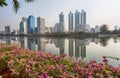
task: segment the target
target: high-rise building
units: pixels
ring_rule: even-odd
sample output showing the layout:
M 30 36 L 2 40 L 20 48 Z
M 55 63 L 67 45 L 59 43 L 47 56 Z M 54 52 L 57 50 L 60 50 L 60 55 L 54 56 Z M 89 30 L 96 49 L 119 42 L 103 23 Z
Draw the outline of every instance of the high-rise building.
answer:
M 27 18 L 26 17 L 22 17 L 22 21 L 23 21 L 27 22 Z
M 10 27 L 11 26 L 5 26 L 5 34 L 11 34 Z
M 59 13 L 59 22 L 64 21 L 64 15 L 62 11 L 60 15 Z
M 60 32 L 64 32 L 64 26 L 65 28 L 64 23 L 64 15 L 62 11 L 60 15 L 59 13 L 59 22 L 60 28 Z
M 86 13 L 83 9 L 81 12 L 78 12 L 76 9 L 75 16 L 75 31 L 77 32 L 81 32 L 77 30 L 81 30 L 85 31 L 86 27 Z M 81 28 L 82 26 L 82 29 L 77 29 L 80 28 Z
M 68 17 L 69 22 L 68 20 L 69 24 L 68 22 L 69 26 L 69 32 L 73 32 L 73 14 L 70 10 L 70 14 L 69 12 Z
M 35 17 L 32 15 L 31 14 L 28 18 L 27 23 L 28 29 L 27 27 L 28 30 L 28 34 L 31 34 L 35 32 Z
M 38 31 L 37 29 L 38 34 L 44 34 L 45 32 L 45 19 L 40 17 L 38 17 L 37 20 L 37 27 Z
M 85 26 L 86 26 L 86 12 L 83 10 L 82 9 L 81 16 L 81 24 Z
M 79 23 L 80 25 L 80 12 L 77 11 L 79 10 L 76 10 L 75 15 L 75 30 L 76 32 L 76 28 Z
M 60 30 L 61 28 L 59 23 L 55 23 L 55 26 L 53 28 L 53 32 L 60 32 Z
M 20 23 L 20 34 L 27 34 L 27 18 L 23 17 L 21 22 Z
M 20 34 L 27 34 L 27 22 L 23 21 L 21 21 L 20 24 Z

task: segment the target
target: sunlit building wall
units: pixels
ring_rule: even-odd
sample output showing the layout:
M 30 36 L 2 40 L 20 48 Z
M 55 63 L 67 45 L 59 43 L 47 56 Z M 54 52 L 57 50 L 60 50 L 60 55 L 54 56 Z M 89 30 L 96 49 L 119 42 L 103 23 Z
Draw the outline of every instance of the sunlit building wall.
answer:
M 38 17 L 37 20 L 37 27 L 38 31 L 37 29 L 38 34 L 44 34 L 45 32 L 45 19 L 40 17 Z

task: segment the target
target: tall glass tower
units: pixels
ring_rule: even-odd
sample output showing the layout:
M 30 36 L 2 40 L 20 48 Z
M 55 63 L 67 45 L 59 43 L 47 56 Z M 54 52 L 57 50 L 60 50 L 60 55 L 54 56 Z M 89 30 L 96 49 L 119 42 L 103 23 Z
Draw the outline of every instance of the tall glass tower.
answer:
M 27 20 L 28 24 L 27 22 L 28 26 L 28 34 L 31 34 L 35 32 L 35 17 L 32 15 L 31 14 L 28 18 L 28 22 Z
M 59 22 L 64 21 L 64 15 L 62 11 L 60 15 L 59 13 Z
M 80 22 L 80 12 L 77 11 L 79 10 L 76 10 L 75 15 L 75 32 L 78 24 L 79 26 Z
M 64 15 L 62 11 L 60 15 L 59 13 L 59 22 L 60 28 L 60 32 L 64 32 L 64 26 L 65 28 L 64 23 Z
M 69 24 L 68 22 L 69 26 L 69 32 L 73 32 L 73 14 L 70 10 L 70 14 L 69 12 L 68 17 L 69 22 L 68 20 Z
M 82 9 L 81 16 L 81 25 L 86 25 L 86 12 L 83 10 Z

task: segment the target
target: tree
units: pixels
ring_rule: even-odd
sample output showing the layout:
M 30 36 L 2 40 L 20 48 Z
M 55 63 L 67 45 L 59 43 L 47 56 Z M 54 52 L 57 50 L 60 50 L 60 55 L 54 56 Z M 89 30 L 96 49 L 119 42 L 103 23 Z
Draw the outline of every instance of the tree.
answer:
M 17 13 L 17 12 L 20 7 L 20 5 L 19 0 L 13 0 L 13 8 L 16 13 Z M 0 7 L 3 7 L 8 5 L 6 1 L 7 0 L 0 0 Z M 25 0 L 25 2 L 29 3 L 34 1 L 36 0 Z
M 108 31 L 108 25 L 104 24 L 100 27 L 100 32 L 103 33 L 109 32 Z

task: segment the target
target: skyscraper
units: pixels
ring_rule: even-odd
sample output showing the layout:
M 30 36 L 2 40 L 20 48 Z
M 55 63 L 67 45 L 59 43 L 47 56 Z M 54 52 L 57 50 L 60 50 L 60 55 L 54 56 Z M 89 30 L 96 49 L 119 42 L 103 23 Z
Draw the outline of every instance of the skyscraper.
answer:
M 64 26 L 65 28 L 64 23 L 64 15 L 62 11 L 60 15 L 59 13 L 59 22 L 60 28 L 60 32 L 64 32 Z
M 76 9 L 75 16 L 75 31 L 77 32 L 81 32 L 77 30 L 84 30 L 82 31 L 84 32 L 86 28 L 86 13 L 83 9 L 81 12 L 78 12 Z M 82 26 L 82 29 L 81 28 Z
M 28 34 L 30 34 L 34 33 L 35 29 L 35 17 L 32 15 L 31 14 L 28 18 L 27 22 L 28 30 Z
M 37 29 L 38 34 L 44 34 L 45 32 L 45 19 L 40 17 L 38 17 L 37 20 L 37 27 L 38 31 Z
M 75 15 L 75 32 L 77 27 L 80 23 L 80 12 L 77 11 L 79 10 L 76 10 Z
M 27 34 L 27 22 L 21 21 L 20 24 L 20 34 Z
M 68 17 L 69 22 L 68 20 L 69 24 L 68 22 L 69 26 L 69 32 L 73 32 L 73 14 L 70 10 L 70 14 L 69 12 Z
M 59 13 L 59 22 L 64 21 L 64 15 L 62 11 L 60 15 Z
M 86 12 L 83 10 L 82 9 L 81 16 L 81 25 L 85 25 L 84 26 L 86 25 Z
M 11 26 L 5 26 L 5 34 L 11 34 L 10 27 Z
M 22 21 L 23 21 L 27 22 L 27 18 L 26 17 L 22 17 Z
M 20 23 L 20 34 L 27 34 L 27 18 L 23 17 L 21 22 Z

